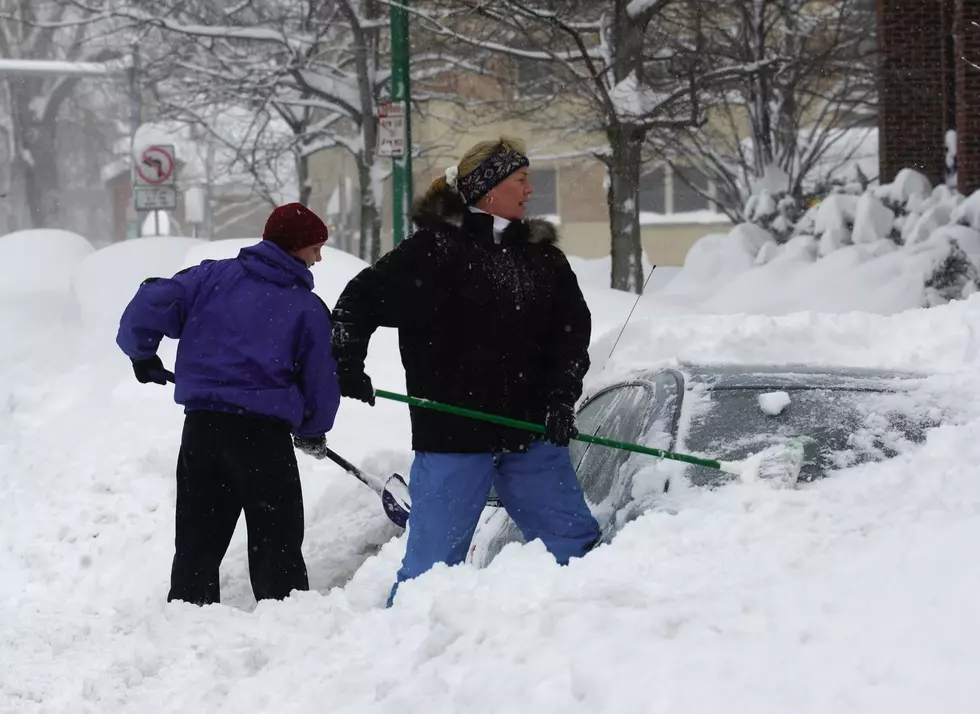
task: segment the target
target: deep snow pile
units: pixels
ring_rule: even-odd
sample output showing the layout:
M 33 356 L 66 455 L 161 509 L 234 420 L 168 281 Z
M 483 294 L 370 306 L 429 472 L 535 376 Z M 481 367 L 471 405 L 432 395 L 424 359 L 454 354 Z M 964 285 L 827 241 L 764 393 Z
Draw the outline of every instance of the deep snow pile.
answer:
M 73 273 L 78 264 L 94 251 L 92 244 L 82 236 L 67 231 L 55 229 L 36 229 L 19 231 L 0 236 L 0 296 L 46 292 L 63 295 L 70 286 Z
M 908 309 L 936 305 L 971 295 L 980 285 L 980 192 L 967 198 L 943 186 L 932 187 L 927 178 L 911 170 L 903 170 L 892 184 L 863 188 L 857 185 L 842 187 L 799 216 L 794 200 L 762 190 L 751 198 L 746 209 L 749 222 L 738 225 L 729 233 L 706 236 L 692 247 L 679 274 L 657 296 L 660 305 L 701 312 L 787 314 L 803 310 L 840 313 L 856 310 L 889 314 Z
M 677 484 L 655 509 L 628 525 L 615 541 L 566 568 L 558 567 L 538 543 L 508 547 L 487 569 L 439 568 L 404 587 L 393 610 L 382 608 L 403 548 L 373 493 L 333 466 L 301 457 L 307 516 L 306 556 L 315 591 L 255 607 L 249 592 L 244 538 L 238 532 L 222 568 L 223 605 L 204 608 L 164 603 L 172 550 L 173 469 L 182 418 L 168 388 L 138 385 L 115 346 L 98 341 L 74 315 L 33 327 L 29 349 L 0 353 L 0 462 L 0 613 L 0 711 L 21 713 L 220 712 L 593 712 L 762 711 L 967 712 L 980 693 L 974 674 L 980 663 L 975 597 L 980 581 L 973 546 L 980 538 L 980 485 L 970 465 L 980 461 L 980 295 L 947 305 L 891 315 L 687 316 L 676 320 L 641 309 L 610 362 L 589 375 L 592 385 L 675 359 L 720 362 L 797 362 L 936 369 L 926 386 L 948 419 L 923 445 L 888 462 L 847 469 L 822 482 L 779 492 L 754 483 L 707 492 Z M 350 459 L 385 470 L 404 467 L 408 449 L 407 413 L 397 405 L 368 406 L 345 401 L 330 444 Z M 371 353 L 377 386 L 393 387 L 400 372 L 395 344 L 381 339 Z M 352 270 L 325 259 L 317 283 L 345 282 Z M 0 296 L 0 320 L 30 304 Z
M 129 240 L 109 245 L 87 256 L 74 270 L 72 278 L 73 290 L 82 312 L 83 319 L 93 328 L 114 329 L 118 326 L 120 311 L 136 291 L 143 280 L 150 277 L 170 277 L 180 269 L 189 250 L 195 246 L 207 243 L 202 240 L 179 237 L 145 237 L 137 240 Z
M 0 310 L 0 356 L 26 356 L 54 331 L 62 320 L 77 315 L 78 307 L 70 292 L 74 271 L 94 250 L 92 244 L 82 236 L 62 230 L 24 230 L 0 236 L 0 299 L 9 309 Z M 16 379 L 16 374 L 3 371 L 0 375 L 0 405 L 2 405 L 5 388 Z

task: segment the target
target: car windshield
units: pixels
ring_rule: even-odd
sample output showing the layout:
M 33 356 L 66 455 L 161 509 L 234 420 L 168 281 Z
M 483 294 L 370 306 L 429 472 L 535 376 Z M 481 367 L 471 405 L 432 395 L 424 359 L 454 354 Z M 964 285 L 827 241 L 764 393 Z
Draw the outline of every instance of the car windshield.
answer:
M 803 438 L 805 455 L 800 481 L 812 480 L 833 470 L 872 460 L 888 458 L 923 440 L 927 428 L 934 425 L 928 410 L 907 393 L 883 390 L 797 387 L 779 390 L 752 387 L 703 390 L 689 394 L 692 415 L 687 428 L 683 429 L 678 450 L 729 460 L 741 459 L 772 445 L 796 437 Z M 719 481 L 720 472 L 702 467 L 690 467 L 687 472 L 694 484 L 705 485 Z

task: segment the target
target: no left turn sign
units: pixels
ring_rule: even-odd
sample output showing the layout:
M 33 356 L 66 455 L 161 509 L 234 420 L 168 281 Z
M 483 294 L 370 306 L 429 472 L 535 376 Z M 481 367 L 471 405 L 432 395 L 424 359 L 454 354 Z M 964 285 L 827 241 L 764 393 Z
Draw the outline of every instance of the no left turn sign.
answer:
M 161 186 L 173 185 L 175 181 L 176 167 L 174 147 L 169 145 L 160 145 L 146 148 L 139 155 L 136 164 L 136 172 L 135 181 L 136 185 Z

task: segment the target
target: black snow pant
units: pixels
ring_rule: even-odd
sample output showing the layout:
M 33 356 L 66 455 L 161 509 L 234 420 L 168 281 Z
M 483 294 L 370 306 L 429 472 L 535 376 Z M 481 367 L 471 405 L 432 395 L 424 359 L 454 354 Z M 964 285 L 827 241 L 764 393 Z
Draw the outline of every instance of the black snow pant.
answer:
M 186 414 L 177 468 L 175 550 L 168 601 L 179 600 L 196 604 L 219 603 L 219 567 L 233 535 L 240 514 L 244 509 L 247 529 L 249 574 L 255 599 L 284 599 L 293 590 L 309 590 L 308 576 L 301 550 L 304 534 L 304 518 L 302 490 L 289 427 L 283 423 L 250 416 L 208 411 L 193 411 Z

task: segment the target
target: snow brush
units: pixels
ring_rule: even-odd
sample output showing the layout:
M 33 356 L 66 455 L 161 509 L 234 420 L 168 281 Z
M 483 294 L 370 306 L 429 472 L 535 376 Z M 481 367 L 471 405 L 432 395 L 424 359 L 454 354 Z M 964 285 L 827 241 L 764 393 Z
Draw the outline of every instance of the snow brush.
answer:
M 735 475 L 745 482 L 764 480 L 787 486 L 796 484 L 803 462 L 803 443 L 795 438 L 784 444 L 771 446 L 758 453 L 737 461 L 714 460 L 586 434 L 579 434 L 574 440 L 595 445 L 667 459 L 704 467 Z M 438 402 L 380 390 L 375 390 L 377 397 L 418 407 L 497 424 L 539 434 L 545 434 L 544 426 L 511 418 L 481 412 Z

